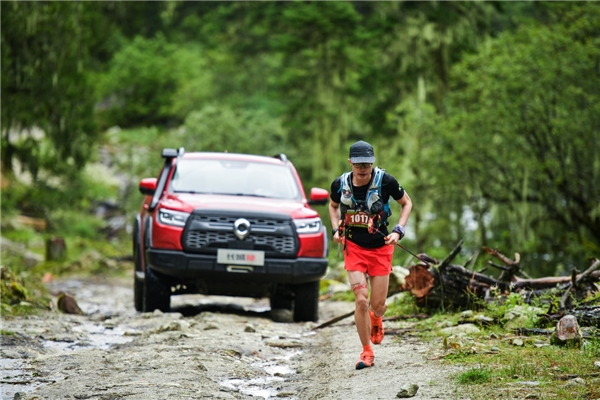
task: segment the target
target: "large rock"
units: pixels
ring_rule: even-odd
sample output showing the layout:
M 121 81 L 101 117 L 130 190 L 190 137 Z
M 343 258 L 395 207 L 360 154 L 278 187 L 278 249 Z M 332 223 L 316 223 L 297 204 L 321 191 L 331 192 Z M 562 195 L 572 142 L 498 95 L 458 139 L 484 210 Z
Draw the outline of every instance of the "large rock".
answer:
M 552 333 L 550 342 L 555 345 L 571 347 L 576 348 L 580 348 L 583 342 L 583 337 L 579 325 L 575 316 L 571 315 L 565 315 L 558 322 L 554 332 Z
M 57 297 L 57 305 L 58 309 L 64 313 L 69 314 L 82 315 L 86 315 L 81 309 L 72 295 L 64 292 L 60 292 Z
M 401 398 L 407 398 L 414 397 L 417 393 L 419 386 L 416 384 L 412 383 L 410 384 L 404 385 L 397 394 L 396 397 Z

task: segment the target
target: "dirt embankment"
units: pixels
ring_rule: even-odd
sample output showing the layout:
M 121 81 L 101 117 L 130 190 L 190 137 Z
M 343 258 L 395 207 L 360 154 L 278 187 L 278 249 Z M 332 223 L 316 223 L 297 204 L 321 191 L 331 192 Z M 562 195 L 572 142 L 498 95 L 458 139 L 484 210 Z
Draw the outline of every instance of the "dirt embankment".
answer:
M 314 332 L 315 323 L 293 323 L 285 313 L 277 315 L 274 323 L 266 300 L 197 296 L 174 297 L 172 313 L 136 313 L 133 307 L 130 280 L 93 281 L 81 279 L 53 281 L 51 290 L 73 293 L 85 315 L 69 315 L 55 312 L 39 317 L 10 319 L 2 321 L 1 374 L 0 380 L 2 399 L 102 399 L 152 400 L 167 399 L 393 399 L 404 385 L 414 383 L 420 386 L 415 398 L 432 399 L 456 399 L 461 398 L 451 380 L 453 370 L 437 361 L 427 360 L 428 346 L 415 338 L 386 336 L 382 344 L 375 347 L 376 363 L 374 367 L 358 371 L 353 368 L 361 349 L 351 317 Z M 320 309 L 321 322 L 352 310 L 352 303 L 322 302 Z

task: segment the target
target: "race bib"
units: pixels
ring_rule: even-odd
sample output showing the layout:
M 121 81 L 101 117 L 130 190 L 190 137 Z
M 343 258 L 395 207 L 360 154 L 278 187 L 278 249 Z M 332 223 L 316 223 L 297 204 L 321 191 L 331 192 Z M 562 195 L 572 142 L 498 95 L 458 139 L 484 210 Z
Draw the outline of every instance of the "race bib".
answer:
M 355 227 L 368 228 L 372 224 L 370 215 L 364 212 L 359 212 L 352 210 L 348 210 L 345 215 L 345 222 L 346 226 L 351 227 Z

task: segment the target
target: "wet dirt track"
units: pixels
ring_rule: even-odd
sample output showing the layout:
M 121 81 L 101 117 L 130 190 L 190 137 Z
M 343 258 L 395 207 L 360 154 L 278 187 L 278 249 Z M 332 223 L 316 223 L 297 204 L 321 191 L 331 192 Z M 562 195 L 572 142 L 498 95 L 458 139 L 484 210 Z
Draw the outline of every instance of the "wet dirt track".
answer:
M 71 279 L 52 282 L 50 288 L 53 292 L 64 291 L 74 295 L 85 315 L 70 315 L 52 311 L 42 316 L 4 320 L 1 329 L 15 333 L 2 336 L 0 384 L 2 399 L 123 399 L 134 400 L 193 399 L 393 399 L 401 387 L 409 382 L 419 384 L 416 399 L 460 399 L 451 381 L 453 370 L 427 358 L 428 345 L 410 337 L 399 340 L 387 335 L 381 345 L 375 346 L 376 363 L 373 368 L 357 371 L 354 366 L 361 349 L 351 317 L 317 331 L 311 330 L 317 323 L 293 323 L 285 312 L 278 313 L 273 321 L 267 300 L 204 296 L 179 296 L 172 299 L 172 313 L 136 313 L 133 307 L 130 279 Z M 320 322 L 351 311 L 354 304 L 327 301 L 320 304 Z

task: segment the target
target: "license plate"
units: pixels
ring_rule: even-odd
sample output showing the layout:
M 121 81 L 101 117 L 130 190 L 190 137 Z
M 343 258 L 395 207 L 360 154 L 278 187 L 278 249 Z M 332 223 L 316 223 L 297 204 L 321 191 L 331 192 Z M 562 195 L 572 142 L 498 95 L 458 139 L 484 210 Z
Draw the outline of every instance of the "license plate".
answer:
M 217 262 L 221 264 L 240 265 L 264 266 L 264 251 L 237 250 L 233 249 L 218 249 L 217 256 Z

